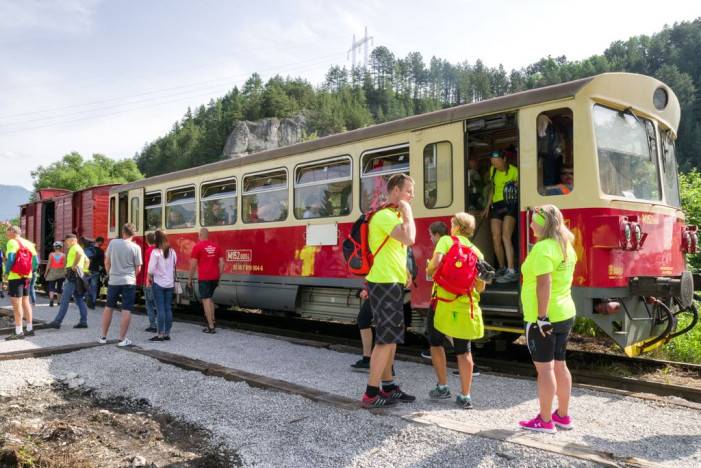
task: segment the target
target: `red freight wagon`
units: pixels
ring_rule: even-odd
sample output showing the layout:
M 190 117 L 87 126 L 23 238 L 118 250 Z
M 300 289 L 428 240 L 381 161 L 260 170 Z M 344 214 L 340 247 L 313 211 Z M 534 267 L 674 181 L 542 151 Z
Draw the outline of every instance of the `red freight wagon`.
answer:
M 70 193 L 68 190 L 60 189 L 47 188 L 41 189 L 37 192 L 37 200 L 23 205 L 21 205 L 20 220 L 20 226 L 24 236 L 35 244 L 42 260 L 45 261 L 51 249 L 51 245 L 54 239 L 55 211 L 55 197 L 63 196 Z
M 107 221 L 109 197 L 109 191 L 113 184 L 98 186 L 66 194 L 56 197 L 55 236 L 56 240 L 62 240 L 67 235 L 73 233 L 80 237 L 85 237 L 93 240 L 99 236 L 107 238 Z

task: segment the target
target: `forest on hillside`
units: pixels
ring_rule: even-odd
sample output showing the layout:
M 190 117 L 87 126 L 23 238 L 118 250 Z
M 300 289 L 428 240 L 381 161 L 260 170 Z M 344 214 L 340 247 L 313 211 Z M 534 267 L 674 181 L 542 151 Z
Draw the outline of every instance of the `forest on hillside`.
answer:
M 222 149 L 236 121 L 276 117 L 282 118 L 304 113 L 314 136 L 323 136 L 430 111 L 482 100 L 497 96 L 613 71 L 635 72 L 656 77 L 670 86 L 680 100 L 682 111 L 677 147 L 678 162 L 683 171 L 701 166 L 701 96 L 701 17 L 693 21 L 676 23 L 651 36 L 641 35 L 614 42 L 601 54 L 579 61 L 569 61 L 565 56 L 544 58 L 522 69 L 506 71 L 502 66 L 489 67 L 480 60 L 454 64 L 434 56 L 427 63 L 419 52 L 411 52 L 405 58 L 396 57 L 387 47 L 377 47 L 372 51 L 367 68 L 330 67 L 323 83 L 315 87 L 305 79 L 275 76 L 264 83 L 259 75 L 254 73 L 239 90 L 236 86 L 224 96 L 192 110 L 188 109 L 183 118 L 174 124 L 170 132 L 145 146 L 135 157 L 138 167 L 146 177 L 212 162 L 222 158 Z

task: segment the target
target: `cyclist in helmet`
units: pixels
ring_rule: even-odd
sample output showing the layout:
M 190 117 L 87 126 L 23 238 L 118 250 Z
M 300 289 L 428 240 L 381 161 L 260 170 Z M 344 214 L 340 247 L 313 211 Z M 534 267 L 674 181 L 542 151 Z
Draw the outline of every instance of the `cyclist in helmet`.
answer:
M 519 280 L 515 268 L 515 253 L 512 238 L 516 225 L 518 210 L 518 171 L 517 167 L 509 163 L 504 151 L 498 150 L 490 154 L 491 167 L 489 173 L 490 187 L 488 193 L 488 199 L 482 214 L 483 218 L 490 217 L 492 240 L 499 267 L 497 272 L 496 283 L 510 283 Z

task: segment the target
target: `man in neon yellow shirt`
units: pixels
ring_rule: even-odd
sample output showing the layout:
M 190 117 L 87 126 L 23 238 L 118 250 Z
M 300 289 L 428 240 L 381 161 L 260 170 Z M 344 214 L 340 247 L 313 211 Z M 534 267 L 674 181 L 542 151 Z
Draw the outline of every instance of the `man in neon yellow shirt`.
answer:
M 388 207 L 380 210 L 373 215 L 368 226 L 369 247 L 374 256 L 373 264 L 367 276 L 369 300 L 376 328 L 376 342 L 370 361 L 370 373 L 366 390 L 361 401 L 364 407 L 380 407 L 393 404 L 398 401 L 405 402 L 415 401 L 414 397 L 403 392 L 393 381 L 392 368 L 397 343 L 404 343 L 404 316 L 403 307 L 404 287 L 407 282 L 407 247 L 415 243 L 416 229 L 410 204 L 414 196 L 414 182 L 409 176 L 400 173 L 390 177 L 387 184 L 388 202 L 398 208 Z
M 32 277 L 32 273 L 36 268 L 38 261 L 36 249 L 33 243 L 21 237 L 21 229 L 17 226 L 13 226 L 8 229 L 7 234 L 8 240 L 6 248 L 7 256 L 7 262 L 6 269 L 8 281 L 8 291 L 12 305 L 15 323 L 15 332 L 5 339 L 10 340 L 22 339 L 26 336 L 34 336 L 32 319 L 33 313 L 29 297 L 29 284 Z M 32 267 L 30 272 L 26 275 L 22 275 L 12 271 L 19 251 L 21 246 L 26 248 L 32 253 Z M 26 328 L 26 334 L 23 330 L 22 323 L 23 316 L 27 323 Z
M 66 280 L 64 283 L 59 309 L 53 321 L 48 324 L 48 327 L 59 329 L 69 307 L 71 298 L 73 298 L 79 310 L 80 318 L 78 323 L 73 328 L 88 328 L 87 319 L 88 314 L 86 305 L 84 301 L 85 289 L 77 283 L 84 280 L 80 277 L 89 273 L 89 260 L 82 247 L 78 244 L 78 240 L 76 234 L 68 234 L 64 240 L 64 247 L 67 251 L 66 258 Z

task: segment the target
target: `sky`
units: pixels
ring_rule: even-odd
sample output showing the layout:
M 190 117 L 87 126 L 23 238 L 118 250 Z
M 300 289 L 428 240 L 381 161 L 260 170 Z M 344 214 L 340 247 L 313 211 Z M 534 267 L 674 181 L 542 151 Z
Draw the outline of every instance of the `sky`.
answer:
M 366 26 L 375 46 L 384 45 L 400 58 L 413 51 L 421 52 L 426 63 L 434 56 L 456 62 L 482 60 L 487 66 L 503 65 L 507 70 L 524 67 L 547 55 L 577 60 L 602 52 L 613 41 L 657 32 L 667 24 L 701 17 L 701 1 L 591 0 L 580 10 L 574 2 L 501 0 L 484 1 L 356 0 L 243 1 L 223 0 L 0 0 L 0 184 L 32 187 L 31 171 L 61 159 L 63 155 L 76 150 L 86 157 L 98 152 L 116 159 L 132 157 L 148 143 L 165 134 L 186 111 L 221 96 L 256 71 L 265 79 L 275 75 L 303 77 L 317 86 L 331 65 L 351 66 L 348 53 L 354 33 L 360 39 Z

